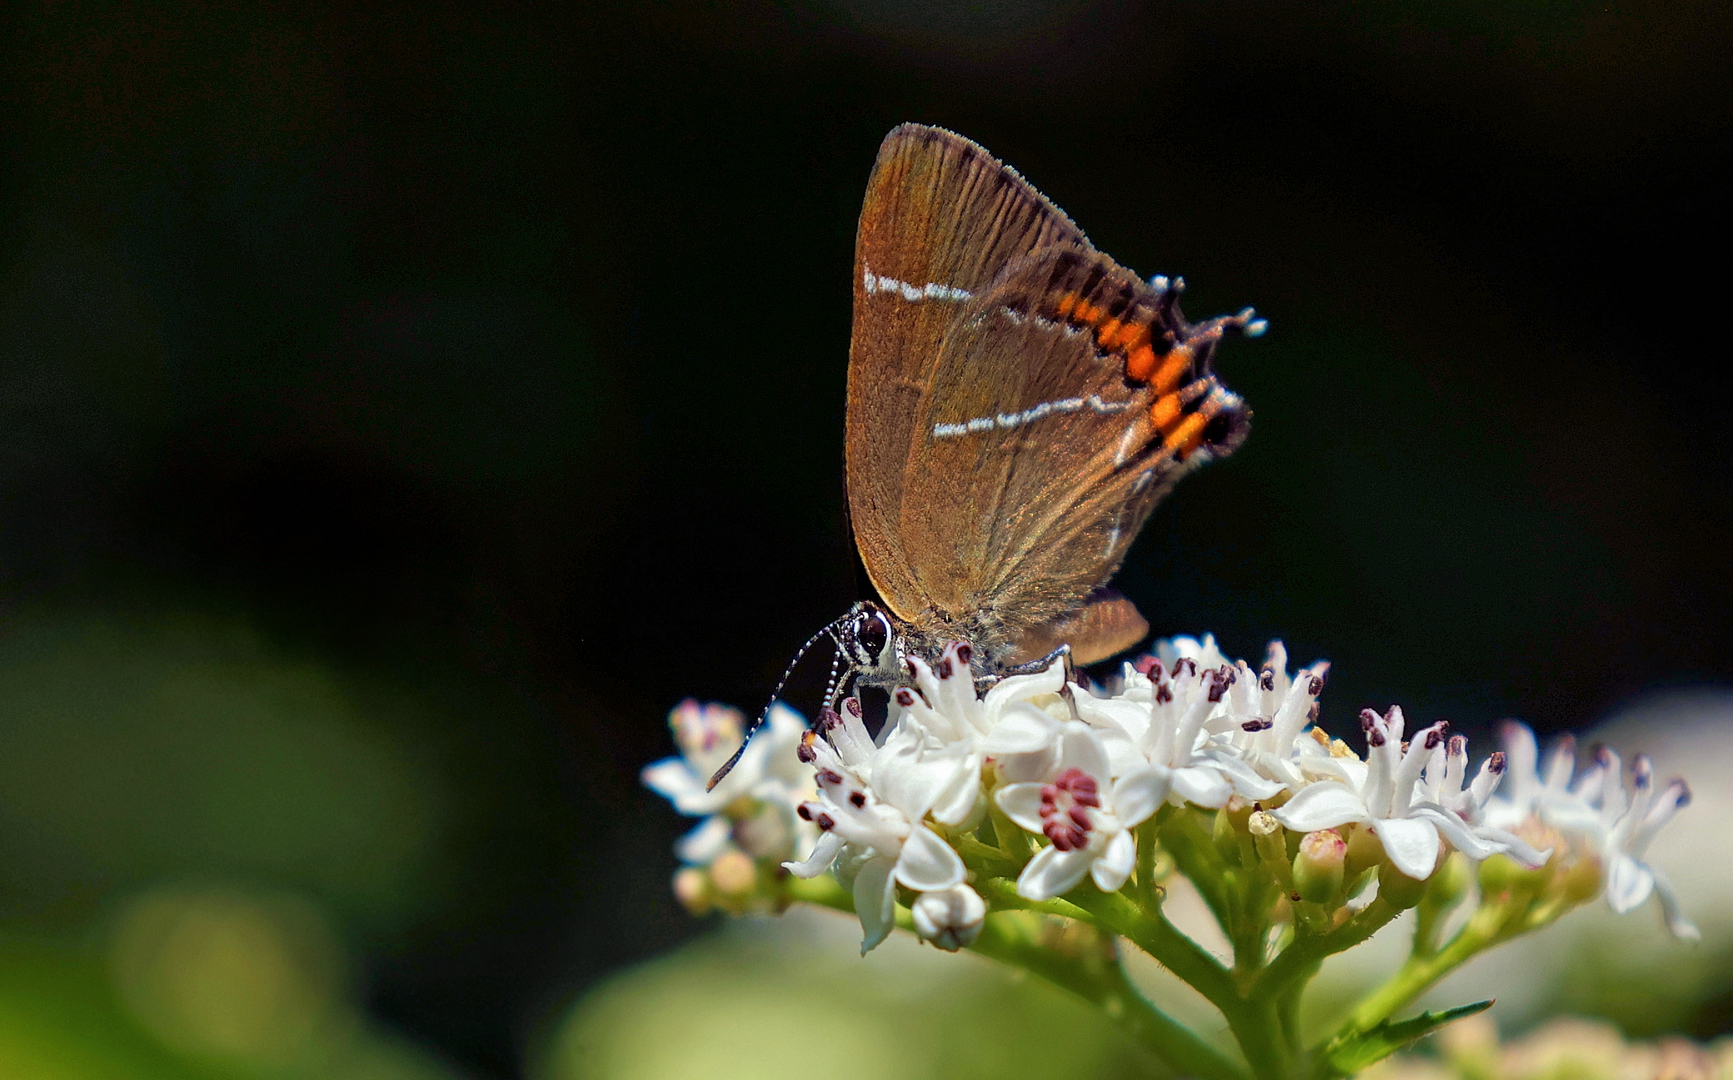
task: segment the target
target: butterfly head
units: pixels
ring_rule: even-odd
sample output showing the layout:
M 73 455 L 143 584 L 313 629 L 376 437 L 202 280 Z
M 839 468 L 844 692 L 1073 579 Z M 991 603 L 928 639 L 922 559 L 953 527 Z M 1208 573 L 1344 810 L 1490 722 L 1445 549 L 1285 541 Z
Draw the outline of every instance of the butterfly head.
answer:
M 836 624 L 835 640 L 845 665 L 857 671 L 877 672 L 895 666 L 898 660 L 899 636 L 890 616 L 876 604 L 863 601 L 858 604 Z

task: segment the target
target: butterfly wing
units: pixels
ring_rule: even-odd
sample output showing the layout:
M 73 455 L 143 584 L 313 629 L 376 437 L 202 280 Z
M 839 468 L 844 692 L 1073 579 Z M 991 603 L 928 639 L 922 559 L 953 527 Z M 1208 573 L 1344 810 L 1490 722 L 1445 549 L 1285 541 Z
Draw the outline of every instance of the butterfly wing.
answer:
M 854 322 L 849 366 L 846 446 L 849 507 L 861 558 L 877 591 L 893 612 L 906 621 L 928 606 L 927 590 L 915 570 L 924 555 L 906 546 L 904 514 L 926 511 L 904 493 L 913 434 L 931 394 L 943 340 L 969 303 L 992 287 L 1008 266 L 1056 243 L 1088 249 L 1088 240 L 1062 212 L 979 146 L 949 131 L 910 124 L 894 129 L 883 142 L 868 187 L 859 226 L 854 283 Z
M 1001 271 L 998 282 L 958 308 L 911 403 L 897 518 L 902 549 L 919 554 L 911 570 L 918 592 L 930 606 L 929 629 L 1000 647 L 1002 662 L 1022 639 L 1040 639 L 1043 626 L 1069 619 L 1112 576 L 1155 503 L 1186 472 L 1233 449 L 1243 437 L 1250 414 L 1208 371 L 1215 345 L 1226 329 L 1246 327 L 1250 312 L 1193 326 L 1178 313 L 1175 289 L 1156 289 L 1093 248 L 1061 243 L 1020 258 Z

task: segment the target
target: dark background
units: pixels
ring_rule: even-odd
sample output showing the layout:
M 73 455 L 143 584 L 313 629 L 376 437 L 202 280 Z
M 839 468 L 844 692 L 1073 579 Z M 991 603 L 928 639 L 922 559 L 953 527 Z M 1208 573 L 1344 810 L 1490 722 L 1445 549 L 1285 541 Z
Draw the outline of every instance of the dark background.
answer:
M 797 643 L 854 599 L 840 470 L 854 219 L 879 138 L 904 119 L 946 125 L 987 145 L 1063 206 L 1102 248 L 1141 273 L 1184 274 L 1192 318 L 1256 304 L 1272 332 L 1226 348 L 1218 368 L 1257 413 L 1249 443 L 1160 508 L 1118 579 L 1161 634 L 1213 631 L 1238 656 L 1280 635 L 1299 661 L 1334 660 L 1325 723 L 1392 701 L 1478 729 L 1507 714 L 1549 729 L 1587 726 L 1647 689 L 1733 681 L 1733 451 L 1725 320 L 1733 10 L 1721 2 L 1083 2 L 716 4 L 694 1 L 565 7 L 32 4 L 5 45 L 0 258 L 0 630 L 15 638 L 68 613 L 204 612 L 246 621 L 272 648 L 418 708 L 362 710 L 386 735 L 433 755 L 453 809 L 439 842 L 440 885 L 388 918 L 321 879 L 211 856 L 37 881 L 15 859 L 4 915 L 18 925 L 80 925 L 114 893 L 169 870 L 264 876 L 334 903 L 375 1013 L 484 1075 L 508 1076 L 551 1012 L 605 971 L 664 949 L 698 928 L 666 896 L 678 819 L 636 782 L 641 765 L 669 750 L 663 714 L 685 694 L 756 706 Z

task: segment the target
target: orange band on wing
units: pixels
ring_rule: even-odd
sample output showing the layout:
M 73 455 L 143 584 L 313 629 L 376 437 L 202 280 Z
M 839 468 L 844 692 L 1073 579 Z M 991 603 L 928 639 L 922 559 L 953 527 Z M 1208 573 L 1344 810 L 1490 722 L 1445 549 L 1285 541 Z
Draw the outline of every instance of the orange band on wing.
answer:
M 1191 347 L 1182 344 L 1176 346 L 1162 358 L 1159 367 L 1149 381 L 1151 388 L 1158 394 L 1166 394 L 1175 389 L 1186 372 L 1190 370 L 1194 357 Z
M 1158 398 L 1150 407 L 1150 420 L 1158 429 L 1162 429 L 1165 436 L 1169 427 L 1180 416 L 1181 406 L 1179 395 L 1175 393 L 1169 393 Z
M 1133 382 L 1147 383 L 1155 372 L 1158 360 L 1154 352 L 1148 344 L 1140 344 L 1130 350 L 1127 355 L 1126 366 L 1126 377 Z
M 1188 456 L 1201 443 L 1204 431 L 1209 419 L 1201 413 L 1191 413 L 1164 438 L 1164 446 L 1182 460 Z

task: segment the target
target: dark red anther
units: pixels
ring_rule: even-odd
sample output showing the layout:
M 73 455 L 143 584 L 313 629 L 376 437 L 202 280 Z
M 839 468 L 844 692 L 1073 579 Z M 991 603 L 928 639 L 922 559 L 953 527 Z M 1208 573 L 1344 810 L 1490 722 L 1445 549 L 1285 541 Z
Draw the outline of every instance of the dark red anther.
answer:
M 1503 773 L 1506 768 L 1506 754 L 1502 751 L 1496 751 L 1489 757 L 1487 766 L 1491 773 L 1498 775 Z
M 845 709 L 856 719 L 862 719 L 864 715 L 863 707 L 858 697 L 852 696 L 844 700 L 843 704 Z
M 1274 691 L 1274 671 L 1266 667 L 1261 671 L 1259 681 L 1260 689 L 1266 692 Z
M 896 701 L 901 706 L 907 708 L 912 706 L 915 699 L 912 691 L 907 688 L 899 688 L 896 692 Z
M 1370 731 L 1382 720 L 1375 710 L 1369 708 L 1365 708 L 1360 711 L 1359 719 L 1363 730 Z
M 1154 680 L 1159 678 L 1163 670 L 1162 664 L 1158 657 L 1152 654 L 1147 654 L 1134 660 L 1132 664 L 1134 670 Z
M 1384 746 L 1387 740 L 1383 732 L 1375 728 L 1367 731 L 1367 739 L 1369 747 L 1380 747 Z
M 972 664 L 973 649 L 967 642 L 961 642 L 957 644 L 955 652 L 958 661 L 965 665 Z
M 815 822 L 819 829 L 827 832 L 833 829 L 835 825 L 835 821 L 828 814 L 820 813 L 816 818 Z
M 813 821 L 813 814 L 809 803 L 802 803 L 797 808 L 797 815 L 804 820 Z
M 839 785 L 843 783 L 843 777 L 835 771 L 827 768 L 819 772 L 817 778 L 819 783 L 829 785 Z
M 937 667 L 937 671 L 938 677 L 942 680 L 948 680 L 954 675 L 954 665 L 949 655 L 941 658 Z
M 866 805 L 867 799 L 864 792 L 858 790 L 851 791 L 848 798 L 851 805 L 858 809 L 862 808 Z

